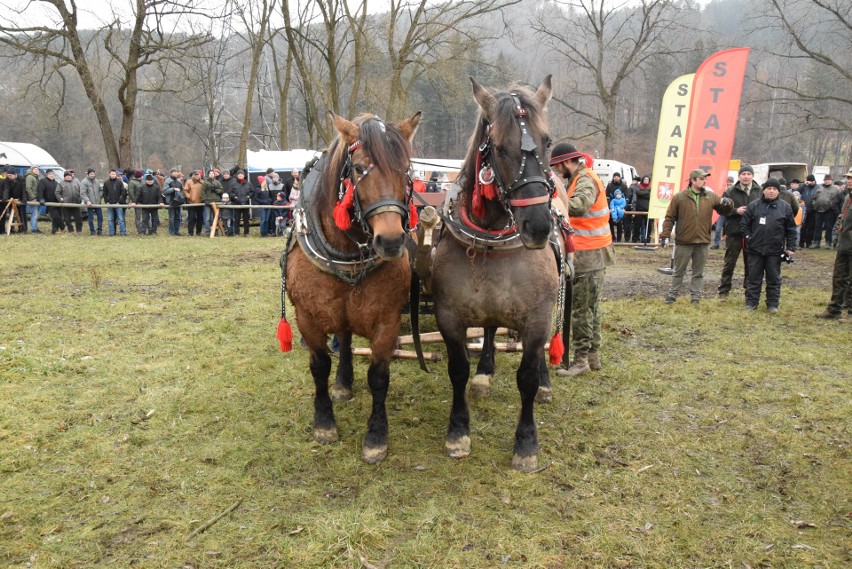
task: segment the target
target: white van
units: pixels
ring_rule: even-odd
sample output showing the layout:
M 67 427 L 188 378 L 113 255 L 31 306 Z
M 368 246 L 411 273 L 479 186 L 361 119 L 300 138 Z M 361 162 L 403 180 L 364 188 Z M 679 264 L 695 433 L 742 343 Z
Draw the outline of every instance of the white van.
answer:
M 807 176 L 808 165 L 804 163 L 761 163 L 751 165 L 754 171 L 754 181 L 760 184 L 764 183 L 768 178 L 783 178 L 787 180 L 788 185 L 794 178 L 804 182 Z
M 38 166 L 40 170 L 40 176 L 44 177 L 46 170 L 49 169 L 53 170 L 56 175 L 56 179 L 61 180 L 65 169 L 59 165 L 56 160 L 45 150 L 38 146 L 29 143 L 13 142 L 0 142 L 0 166 L 10 166 L 16 168 L 19 176 L 25 175 L 34 166 Z
M 593 171 L 598 175 L 605 186 L 612 180 L 612 175 L 617 172 L 621 175 L 622 180 L 626 186 L 630 186 L 634 176 L 638 176 L 637 170 L 632 166 L 618 161 L 607 159 L 594 159 Z

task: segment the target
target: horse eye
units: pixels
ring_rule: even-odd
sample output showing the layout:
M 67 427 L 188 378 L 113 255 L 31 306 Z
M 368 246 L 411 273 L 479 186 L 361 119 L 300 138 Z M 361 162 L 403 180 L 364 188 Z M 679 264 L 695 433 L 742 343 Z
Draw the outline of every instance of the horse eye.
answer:
M 506 154 L 506 150 L 504 146 L 502 145 L 497 145 L 495 148 L 495 149 L 501 156 L 505 156 Z
M 355 163 L 354 168 L 355 172 L 359 175 L 363 175 L 365 171 L 365 170 L 364 166 L 359 163 Z

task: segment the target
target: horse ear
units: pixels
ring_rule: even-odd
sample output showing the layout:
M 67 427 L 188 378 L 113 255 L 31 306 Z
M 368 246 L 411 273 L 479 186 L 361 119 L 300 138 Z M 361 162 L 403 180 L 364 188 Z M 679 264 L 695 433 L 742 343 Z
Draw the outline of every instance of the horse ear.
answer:
M 472 84 L 474 97 L 480 107 L 487 117 L 492 117 L 496 107 L 496 98 L 484 88 L 472 77 L 469 78 Z
M 539 107 L 543 109 L 551 98 L 552 94 L 552 75 L 549 74 L 545 77 L 535 93 L 534 98 Z
M 419 111 L 409 119 L 403 121 L 397 124 L 397 127 L 405 138 L 411 142 L 417 130 L 422 117 L 422 111 Z
M 346 143 L 347 144 L 351 144 L 359 138 L 359 127 L 352 122 L 339 115 L 336 114 L 332 111 L 328 111 L 332 117 L 334 126 Z

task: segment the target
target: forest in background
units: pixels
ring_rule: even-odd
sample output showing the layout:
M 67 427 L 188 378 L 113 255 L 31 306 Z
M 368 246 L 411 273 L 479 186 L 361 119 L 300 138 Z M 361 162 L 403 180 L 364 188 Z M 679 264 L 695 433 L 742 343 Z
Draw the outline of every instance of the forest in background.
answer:
M 716 0 L 704 5 L 688 0 L 548 0 L 474 0 L 440 3 L 414 0 L 356 1 L 223 0 L 211 8 L 200 0 L 128 0 L 132 15 L 106 17 L 100 30 L 77 29 L 75 0 L 41 0 L 57 14 L 54 22 L 32 22 L 25 11 L 0 23 L 0 54 L 7 79 L 0 86 L 0 140 L 37 143 L 67 166 L 181 168 L 243 164 L 246 149 L 323 148 L 333 137 L 328 110 L 350 117 L 368 111 L 395 121 L 422 109 L 424 117 L 415 141 L 415 155 L 438 158 L 462 158 L 477 115 L 468 76 L 494 89 L 514 83 L 537 85 L 547 73 L 555 77 L 549 116 L 553 140 L 570 140 L 594 156 L 618 159 L 650 174 L 662 93 L 674 78 L 693 71 L 713 52 L 732 47 L 751 47 L 733 156 L 746 162 L 791 161 L 830 165 L 840 174 L 852 163 L 852 4 L 844 0 Z

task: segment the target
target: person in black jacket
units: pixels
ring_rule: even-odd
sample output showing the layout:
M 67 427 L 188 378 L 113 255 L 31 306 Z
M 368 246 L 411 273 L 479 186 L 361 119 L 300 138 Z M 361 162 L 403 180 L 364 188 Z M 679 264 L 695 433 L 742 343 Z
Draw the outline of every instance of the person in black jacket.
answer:
M 103 200 L 106 204 L 117 205 L 122 205 L 127 203 L 127 191 L 123 180 L 119 177 L 116 168 L 109 169 L 108 178 L 104 183 L 102 187 Z M 121 236 L 126 236 L 125 212 L 125 208 L 109 208 L 107 211 L 107 219 L 108 231 L 110 236 L 115 236 L 117 225 Z
M 747 205 L 740 222 L 740 229 L 745 239 L 748 252 L 748 269 L 745 310 L 755 310 L 759 302 L 764 276 L 766 277 L 766 307 L 771 314 L 777 312 L 780 303 L 782 254 L 791 259 L 796 247 L 796 225 L 792 209 L 786 201 L 779 199 L 780 183 L 775 178 L 770 178 L 763 185 L 763 196 Z
M 254 190 L 247 179 L 243 170 L 238 170 L 235 183 L 234 182 L 229 193 L 232 202 L 236 205 L 244 205 L 242 206 L 252 205 L 252 199 L 254 196 Z M 239 234 L 239 227 L 242 221 L 245 236 L 249 236 L 249 226 L 251 215 L 250 209 L 239 209 L 235 211 L 235 232 Z
M 648 212 L 650 203 L 651 192 L 650 177 L 646 175 L 642 177 L 638 186 L 634 191 L 633 204 L 633 210 L 637 212 Z M 646 215 L 636 216 L 633 225 L 633 242 L 647 244 L 650 232 L 650 221 Z
M 27 209 L 26 201 L 25 186 L 23 178 L 19 176 L 17 171 L 14 167 L 8 166 L 5 171 L 5 178 L 2 182 L 2 203 L 0 203 L 0 211 L 5 210 L 8 206 L 10 200 L 16 200 L 19 218 L 14 221 L 22 224 L 18 226 L 17 233 L 27 233 Z M 0 217 L 0 228 L 5 227 L 6 216 L 11 215 L 9 211 L 4 216 Z
M 147 174 L 145 178 L 143 185 L 137 190 L 136 203 L 143 206 L 163 205 L 163 195 L 159 185 L 152 174 Z M 156 235 L 158 224 L 154 223 L 154 218 L 159 216 L 159 211 L 155 208 L 144 207 L 137 210 L 137 214 L 141 216 L 139 226 L 139 235 Z
M 58 185 L 53 170 L 48 169 L 45 174 L 45 178 L 39 180 L 37 188 L 37 196 L 41 206 L 48 202 L 58 203 L 57 190 Z M 54 234 L 65 229 L 63 218 L 62 208 L 52 206 L 47 209 L 52 222 L 51 233 Z

